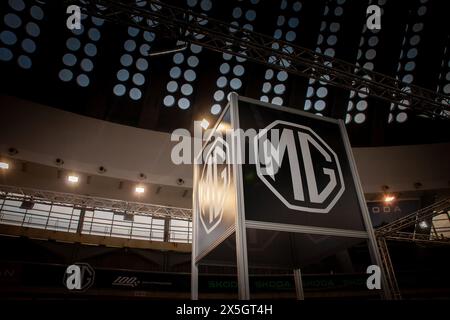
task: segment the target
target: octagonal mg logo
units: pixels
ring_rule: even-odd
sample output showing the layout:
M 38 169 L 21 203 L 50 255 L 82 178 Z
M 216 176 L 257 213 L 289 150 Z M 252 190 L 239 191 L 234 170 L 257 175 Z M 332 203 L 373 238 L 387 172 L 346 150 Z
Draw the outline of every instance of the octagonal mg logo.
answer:
M 200 220 L 205 230 L 208 234 L 214 230 L 219 225 L 222 220 L 224 209 L 225 200 L 229 192 L 231 179 L 231 172 L 230 149 L 226 141 L 218 136 L 211 145 L 204 158 L 204 162 L 198 186 L 198 199 Z
M 328 213 L 340 198 L 345 190 L 344 182 L 341 169 L 337 155 L 326 143 L 321 137 L 308 127 L 284 121 L 276 120 L 264 129 L 255 137 L 254 144 L 257 174 L 262 181 L 284 205 L 293 210 L 315 213 Z

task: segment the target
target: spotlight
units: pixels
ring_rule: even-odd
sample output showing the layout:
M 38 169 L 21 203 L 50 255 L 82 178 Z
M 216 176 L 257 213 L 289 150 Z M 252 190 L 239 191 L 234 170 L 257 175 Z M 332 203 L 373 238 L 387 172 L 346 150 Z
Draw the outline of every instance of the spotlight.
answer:
M 55 159 L 55 161 L 56 165 L 61 166 L 64 164 L 64 160 L 60 158 L 59 158 Z
M 18 152 L 19 151 L 15 148 L 13 147 L 9 147 L 11 148 L 8 148 L 8 154 L 12 156 L 16 155 Z
M 200 125 L 205 131 L 209 126 L 209 122 L 205 119 L 203 119 L 200 124 Z
M 126 212 L 125 213 L 123 217 L 124 221 L 134 221 L 134 215 L 132 214 L 130 214 Z
M 98 172 L 101 173 L 101 174 L 106 172 L 107 170 L 104 166 L 100 166 L 99 168 L 98 166 Z
M 391 195 L 385 195 L 383 201 L 384 199 L 384 202 L 388 204 L 393 202 L 396 198 L 395 196 Z
M 34 205 L 34 202 L 31 200 L 25 200 L 21 203 L 20 207 L 21 209 L 25 209 L 29 210 L 33 209 Z
M 139 194 L 143 194 L 145 191 L 145 187 L 141 186 L 136 186 L 135 191 L 135 193 Z
M 429 226 L 428 225 L 426 221 L 422 221 L 419 223 L 419 227 L 423 229 L 425 229 Z
M 68 182 L 74 184 L 78 183 L 79 181 L 79 177 L 75 175 L 69 175 L 67 178 Z
M 140 173 L 138 176 L 138 177 L 140 180 L 144 180 L 148 178 L 147 177 L 144 173 Z
M 7 170 L 9 169 L 9 163 L 5 162 L 1 161 L 3 162 L 0 162 L 0 169 Z
M 231 129 L 231 126 L 229 124 L 225 123 L 220 123 L 217 128 L 217 131 L 221 132 L 223 132 L 221 133 L 226 132 Z

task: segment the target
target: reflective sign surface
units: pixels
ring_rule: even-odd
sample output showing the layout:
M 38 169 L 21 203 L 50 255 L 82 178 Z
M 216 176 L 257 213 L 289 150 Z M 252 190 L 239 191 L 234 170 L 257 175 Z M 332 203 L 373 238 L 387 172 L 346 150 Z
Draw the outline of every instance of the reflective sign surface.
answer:
M 246 155 L 256 154 L 255 164 L 243 163 L 245 210 L 246 220 L 343 229 L 363 231 L 364 227 L 348 157 L 338 123 L 326 121 L 320 118 L 313 118 L 300 114 L 292 113 L 249 103 L 239 100 L 239 116 L 240 126 L 244 131 L 253 127 L 258 133 L 256 138 L 245 139 Z
M 203 160 L 203 164 L 195 164 L 197 177 L 193 177 L 197 192 L 194 195 L 194 201 L 196 205 L 196 232 L 197 260 L 204 256 L 229 236 L 234 231 L 236 210 L 236 192 L 234 175 L 232 161 L 231 145 L 224 139 L 215 135 L 205 143 L 202 154 Z M 229 112 L 226 112 L 221 122 L 218 123 L 217 128 L 221 125 L 229 127 Z

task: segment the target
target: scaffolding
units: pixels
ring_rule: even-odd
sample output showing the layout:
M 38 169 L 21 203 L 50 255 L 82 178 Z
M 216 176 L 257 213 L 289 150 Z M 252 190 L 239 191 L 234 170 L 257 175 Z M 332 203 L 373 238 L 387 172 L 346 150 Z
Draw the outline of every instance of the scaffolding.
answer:
M 107 237 L 171 243 L 192 243 L 192 222 L 190 209 L 172 207 L 138 203 L 87 196 L 11 186 L 0 185 L 0 222 L 4 230 L 8 226 L 26 229 L 31 228 L 38 230 L 64 232 L 70 234 Z
M 41 190 L 12 186 L 0 185 L 0 196 L 7 196 L 12 199 L 16 197 L 21 200 L 25 197 L 31 200 L 45 200 L 56 203 L 63 203 L 90 209 L 96 208 L 101 209 L 111 210 L 115 212 L 130 215 L 138 214 L 147 215 L 160 218 L 168 218 L 182 220 L 187 220 L 191 221 L 192 217 L 192 209 L 151 204 L 112 199 L 74 194 L 70 193 L 65 193 L 46 190 Z
M 384 270 L 387 277 L 387 282 L 393 299 L 398 300 L 402 298 L 400 290 L 397 282 L 393 265 L 387 244 L 387 240 L 396 241 L 404 241 L 432 245 L 446 245 L 450 244 L 450 238 L 447 238 L 436 232 L 435 228 L 430 228 L 431 232 L 427 233 L 410 232 L 401 231 L 406 228 L 415 227 L 424 221 L 431 220 L 435 217 L 444 214 L 450 213 L 450 198 L 445 198 L 429 206 L 423 208 L 419 210 L 379 228 L 375 230 L 375 232 L 382 260 Z
M 206 15 L 182 8 L 176 7 L 156 0 L 136 1 L 114 0 L 66 0 L 67 4 L 78 5 L 83 13 L 101 18 L 116 23 L 135 27 L 153 32 L 158 31 L 160 35 L 171 38 L 185 44 L 196 44 L 214 51 L 238 56 L 269 67 L 323 82 L 339 88 L 374 97 L 402 106 L 423 116 L 436 119 L 450 120 L 450 97 L 418 86 L 404 83 L 397 79 L 364 68 L 299 46 L 294 44 L 211 18 Z

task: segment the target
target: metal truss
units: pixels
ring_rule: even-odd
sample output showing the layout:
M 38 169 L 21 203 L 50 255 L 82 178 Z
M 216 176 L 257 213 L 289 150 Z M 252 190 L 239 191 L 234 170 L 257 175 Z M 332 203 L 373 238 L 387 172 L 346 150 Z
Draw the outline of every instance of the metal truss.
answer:
M 329 56 L 280 40 L 223 22 L 193 11 L 169 5 L 156 0 L 137 1 L 115 0 L 66 0 L 67 3 L 78 5 L 84 13 L 102 18 L 112 22 L 136 27 L 142 29 L 160 33 L 183 42 L 196 44 L 217 52 L 226 53 L 248 59 L 254 62 L 262 64 L 274 69 L 283 70 L 293 74 L 313 79 L 343 89 L 350 90 L 397 104 L 426 117 L 450 120 L 450 97 L 436 92 L 413 85 L 403 83 L 399 80 Z
M 388 299 L 399 300 L 401 299 L 401 295 L 396 278 L 395 273 L 391 259 L 389 254 L 389 250 L 385 238 L 379 237 L 381 238 L 377 238 L 377 242 L 383 266 L 382 266 L 385 272 L 388 288 L 389 289 L 384 291 L 390 293 Z
M 41 190 L 11 186 L 0 185 L 0 197 L 8 195 L 8 199 L 16 199 L 23 202 L 24 196 L 35 202 L 47 202 L 58 203 L 62 205 L 71 205 L 89 209 L 102 209 L 111 210 L 118 213 L 149 215 L 160 218 L 168 218 L 184 220 L 192 220 L 192 210 L 190 209 L 133 202 L 96 197 L 57 192 L 53 191 Z
M 386 273 L 388 286 L 392 295 L 391 299 L 401 299 L 401 294 L 397 282 L 392 262 L 389 254 L 389 250 L 387 244 L 387 240 L 414 242 L 420 244 L 431 244 L 438 245 L 445 244 L 450 245 L 450 239 L 429 233 L 425 234 L 414 232 L 413 233 L 401 231 L 402 229 L 413 226 L 422 221 L 430 219 L 436 216 L 450 211 L 450 198 L 446 198 L 426 207 L 421 209 L 375 230 L 375 233 L 384 269 Z
M 439 215 L 448 211 L 450 211 L 450 198 L 446 198 L 426 207 L 421 209 L 404 217 L 390 223 L 375 230 L 376 235 L 380 237 L 384 237 L 389 236 L 395 234 L 402 229 L 412 226 L 421 221 L 433 218 L 435 216 Z
M 445 244 L 450 245 L 450 238 L 442 237 L 437 237 L 431 234 L 427 234 L 403 232 L 395 232 L 393 233 L 388 235 L 384 237 L 385 239 L 390 240 L 400 241 L 413 242 L 427 244 Z

